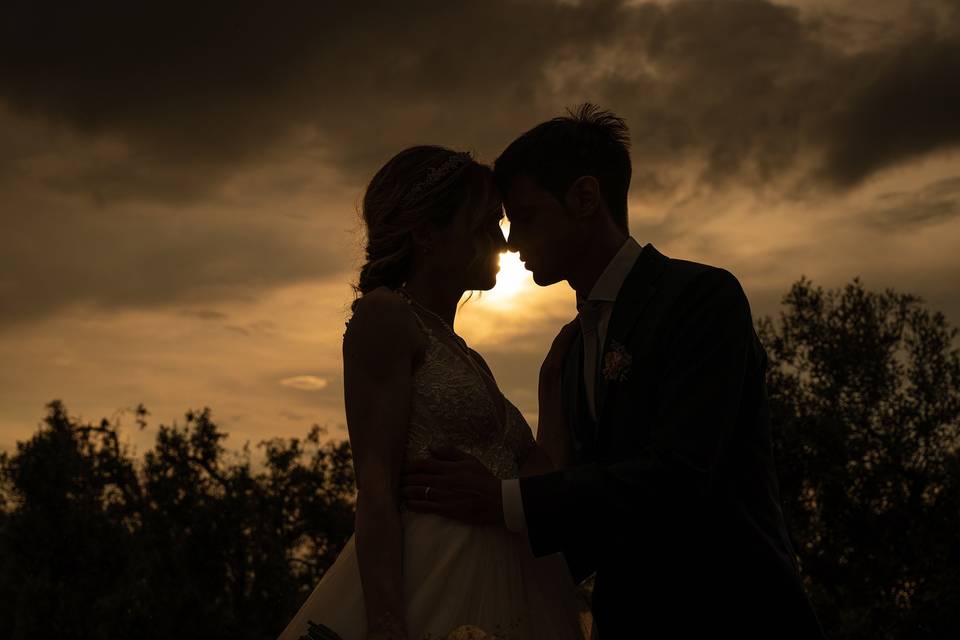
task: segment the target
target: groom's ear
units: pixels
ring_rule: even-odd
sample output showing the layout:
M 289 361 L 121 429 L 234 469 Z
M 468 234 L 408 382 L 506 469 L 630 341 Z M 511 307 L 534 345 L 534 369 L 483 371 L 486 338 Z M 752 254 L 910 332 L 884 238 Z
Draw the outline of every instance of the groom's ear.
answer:
M 600 198 L 599 183 L 595 177 L 587 175 L 576 179 L 571 185 L 566 194 L 566 206 L 575 213 L 577 218 L 595 216 L 600 210 L 601 203 Z

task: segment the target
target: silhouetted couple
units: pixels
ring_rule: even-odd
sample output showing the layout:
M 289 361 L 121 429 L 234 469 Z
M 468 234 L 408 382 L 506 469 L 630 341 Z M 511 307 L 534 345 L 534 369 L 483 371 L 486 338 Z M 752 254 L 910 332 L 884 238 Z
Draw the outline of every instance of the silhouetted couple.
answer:
M 406 639 L 445 638 L 457 627 L 471 626 L 499 638 L 822 638 L 822 633 L 804 592 L 780 507 L 764 382 L 766 355 L 755 334 L 748 302 L 736 278 L 724 269 L 671 258 L 629 236 L 627 206 L 631 167 L 627 127 L 619 117 L 586 104 L 575 113 L 540 124 L 511 143 L 490 169 L 463 153 L 427 145 L 399 152 L 372 177 L 362 205 L 369 238 L 353 311 L 343 342 L 345 407 L 358 485 L 356 532 L 280 638 Z M 540 369 L 537 439 L 516 407 L 503 396 L 483 358 L 453 331 L 457 303 L 467 290 L 488 290 L 495 285 L 499 253 L 515 249 L 541 287 L 565 280 L 576 291 L 578 316 L 560 330 Z M 591 615 L 581 616 L 577 585 L 595 572 Z M 505 210 L 511 225 L 506 241 L 498 225 Z

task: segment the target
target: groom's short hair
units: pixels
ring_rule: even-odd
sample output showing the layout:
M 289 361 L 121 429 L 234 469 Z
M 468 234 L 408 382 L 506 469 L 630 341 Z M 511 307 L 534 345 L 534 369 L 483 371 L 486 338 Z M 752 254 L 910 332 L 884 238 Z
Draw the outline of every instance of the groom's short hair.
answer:
M 627 198 L 632 170 L 629 152 L 629 131 L 623 119 L 590 103 L 584 103 L 564 116 L 554 118 L 538 125 L 513 141 L 494 162 L 494 174 L 500 192 L 505 198 L 514 179 L 520 175 L 526 175 L 562 202 L 570 186 L 581 176 L 590 175 L 597 179 L 601 194 L 616 224 L 628 234 Z

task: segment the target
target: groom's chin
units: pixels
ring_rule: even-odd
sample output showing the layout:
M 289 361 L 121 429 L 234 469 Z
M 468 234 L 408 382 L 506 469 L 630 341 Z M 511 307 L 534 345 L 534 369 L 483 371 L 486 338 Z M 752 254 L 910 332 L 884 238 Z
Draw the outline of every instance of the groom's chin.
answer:
M 531 271 L 532 278 L 536 285 L 545 287 L 556 283 L 562 280 L 562 277 L 556 277 L 552 275 L 537 271 Z

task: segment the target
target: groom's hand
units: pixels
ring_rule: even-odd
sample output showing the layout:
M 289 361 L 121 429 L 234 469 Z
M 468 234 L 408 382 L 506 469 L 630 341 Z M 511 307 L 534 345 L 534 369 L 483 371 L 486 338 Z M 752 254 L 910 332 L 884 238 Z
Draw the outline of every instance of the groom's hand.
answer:
M 558 378 L 562 369 L 564 360 L 574 341 L 580 334 L 579 318 L 574 318 L 573 320 L 564 325 L 554 339 L 548 352 L 541 366 L 540 377 L 542 381 L 545 378 L 556 377 Z
M 471 455 L 452 447 L 430 448 L 433 457 L 406 465 L 401 480 L 401 495 L 408 507 L 415 511 L 437 514 L 471 524 L 504 524 L 501 490 L 501 480 L 492 474 L 483 463 Z

